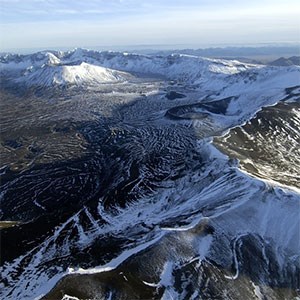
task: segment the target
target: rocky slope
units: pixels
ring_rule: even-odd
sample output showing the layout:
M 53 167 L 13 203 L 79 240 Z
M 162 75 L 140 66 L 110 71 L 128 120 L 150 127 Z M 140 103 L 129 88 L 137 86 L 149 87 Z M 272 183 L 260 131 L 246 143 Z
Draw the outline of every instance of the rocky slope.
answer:
M 282 68 L 244 64 L 237 61 L 215 60 L 185 55 L 151 56 L 77 49 L 69 52 L 42 52 L 28 56 L 8 55 L 1 57 L 2 94 L 0 123 L 1 137 L 1 234 L 2 238 L 1 295 L 3 299 L 293 299 L 299 296 L 299 193 L 297 181 L 299 173 L 295 165 L 300 159 L 296 145 L 299 141 L 299 67 Z

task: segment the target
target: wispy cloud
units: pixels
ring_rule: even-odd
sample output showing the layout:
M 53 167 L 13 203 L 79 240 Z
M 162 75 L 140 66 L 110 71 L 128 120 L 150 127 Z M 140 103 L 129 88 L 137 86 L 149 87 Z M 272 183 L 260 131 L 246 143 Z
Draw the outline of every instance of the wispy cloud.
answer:
M 255 42 L 288 40 L 297 40 L 299 36 L 298 15 L 300 11 L 300 4 L 295 0 L 286 0 L 283 4 L 282 0 L 254 0 L 250 1 L 230 0 L 109 0 L 91 0 L 87 1 L 71 0 L 0 0 L 0 21 L 2 29 L 2 48 L 29 46 L 78 46 L 124 44 L 177 43 L 200 43 L 204 44 L 213 43 Z
M 95 14 L 102 15 L 102 17 L 109 16 L 119 16 L 122 14 L 126 13 L 130 14 L 137 13 L 137 14 L 143 10 L 142 5 L 139 5 L 138 1 L 126 0 L 96 0 L 83 1 L 73 0 L 72 1 L 66 0 L 0 0 L 0 23 L 40 22 L 54 20 L 52 21 L 62 20 L 66 17 L 68 18 L 72 15 L 77 15 L 76 18 L 85 19 L 88 15 Z M 44 14 L 48 14 L 45 19 Z M 40 18 L 37 16 L 41 14 Z
M 255 9 L 258 14 L 260 11 L 260 7 L 266 6 L 272 9 L 274 7 L 284 7 L 292 9 L 300 8 L 297 0 L 288 0 L 283 3 L 281 0 L 253 0 L 249 2 L 234 0 L 150 0 L 88 0 L 90 1 L 75 0 L 0 0 L 1 9 L 0 10 L 1 20 L 13 22 L 35 21 L 35 19 L 29 19 L 28 15 L 30 11 L 35 17 L 37 11 L 44 12 L 49 14 L 49 18 L 54 17 L 54 21 L 59 17 L 64 17 L 61 15 L 79 14 L 84 18 L 84 14 L 108 14 L 117 16 L 123 13 L 149 14 L 165 13 L 175 11 L 200 11 L 225 10 L 230 9 L 233 11 L 243 8 L 248 9 Z M 22 15 L 25 11 L 27 16 Z M 54 16 L 58 14 L 61 16 Z

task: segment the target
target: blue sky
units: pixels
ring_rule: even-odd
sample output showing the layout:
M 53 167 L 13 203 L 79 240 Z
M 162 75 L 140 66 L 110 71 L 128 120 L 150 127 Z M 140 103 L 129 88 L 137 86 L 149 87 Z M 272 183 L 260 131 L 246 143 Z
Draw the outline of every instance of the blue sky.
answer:
M 0 23 L 1 27 L 0 50 L 28 48 L 92 47 L 132 45 L 176 45 L 202 47 L 225 45 L 298 42 L 300 37 L 299 30 L 300 0 L 253 0 L 249 1 L 239 0 L 144 0 L 87 0 L 83 1 L 73 0 L 0 0 Z

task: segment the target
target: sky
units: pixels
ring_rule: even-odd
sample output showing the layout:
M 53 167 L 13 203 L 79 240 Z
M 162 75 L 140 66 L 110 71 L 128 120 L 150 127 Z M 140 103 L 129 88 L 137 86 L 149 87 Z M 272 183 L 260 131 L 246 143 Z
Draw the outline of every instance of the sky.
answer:
M 40 49 L 86 47 L 86 48 L 107 47 L 115 48 L 119 46 L 142 46 L 148 48 L 164 45 L 199 48 L 226 45 L 250 45 L 280 43 L 296 43 L 300 41 L 300 0 L 147 0 L 12 0 L 0 0 L 0 51 L 5 51 L 17 49 L 36 48 Z

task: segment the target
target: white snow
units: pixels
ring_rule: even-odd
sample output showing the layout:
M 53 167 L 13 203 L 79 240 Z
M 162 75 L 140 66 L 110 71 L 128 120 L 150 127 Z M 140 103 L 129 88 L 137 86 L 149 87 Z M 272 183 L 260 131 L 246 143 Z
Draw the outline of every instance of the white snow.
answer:
M 208 235 L 201 238 L 198 246 L 199 256 L 200 261 L 204 260 L 207 255 L 209 252 L 213 239 L 214 238 L 210 235 Z
M 263 300 L 264 298 L 263 294 L 261 292 L 259 285 L 256 285 L 256 284 L 252 282 L 252 284 L 254 288 L 254 293 L 258 300 Z
M 79 65 L 63 66 L 52 66 L 46 65 L 36 71 L 25 75 L 21 77 L 16 80 L 17 82 L 24 83 L 28 85 L 43 86 L 64 85 L 68 84 L 73 85 L 92 85 L 124 81 L 131 76 L 125 73 L 98 66 L 91 65 L 83 62 Z
M 164 266 L 163 271 L 161 274 L 161 278 L 159 284 L 160 286 L 169 287 L 173 286 L 173 277 L 172 273 L 173 271 L 173 267 L 174 263 L 171 261 L 167 261 Z

